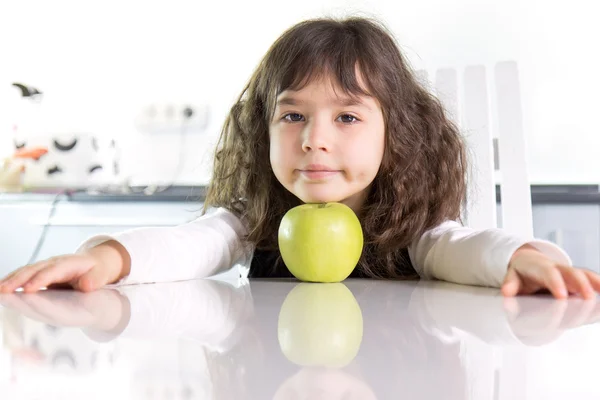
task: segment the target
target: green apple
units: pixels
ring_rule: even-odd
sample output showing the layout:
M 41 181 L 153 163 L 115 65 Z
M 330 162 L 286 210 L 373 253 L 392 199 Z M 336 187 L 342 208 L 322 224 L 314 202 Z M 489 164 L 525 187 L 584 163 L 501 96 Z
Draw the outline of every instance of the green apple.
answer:
M 288 294 L 281 307 L 278 320 L 278 339 L 281 350 L 285 357 L 294 364 L 307 367 L 318 367 L 341 368 L 347 365 L 356 357 L 361 344 L 363 333 L 363 320 L 360 307 L 350 290 L 342 283 L 321 284 L 313 283 L 299 283 Z
M 323 203 L 321 204 L 304 204 L 290 209 L 284 216 L 280 224 L 278 232 L 278 243 L 282 258 L 286 266 L 293 275 L 300 280 L 310 282 L 340 282 L 347 278 L 356 266 L 360 258 L 363 248 L 363 233 L 359 220 L 351 208 L 341 203 Z

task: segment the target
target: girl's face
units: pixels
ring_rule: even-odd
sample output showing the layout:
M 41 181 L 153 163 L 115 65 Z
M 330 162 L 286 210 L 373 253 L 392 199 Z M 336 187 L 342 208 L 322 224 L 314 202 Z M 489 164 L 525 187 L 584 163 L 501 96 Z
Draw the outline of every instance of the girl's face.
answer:
M 384 151 L 385 127 L 382 110 L 377 100 L 373 97 L 363 96 L 353 99 L 345 95 L 330 78 L 311 82 L 299 91 L 287 90 L 278 95 L 276 109 L 269 128 L 270 142 L 270 160 L 275 176 L 282 185 L 305 203 L 330 202 L 341 202 L 349 206 L 358 213 L 367 196 L 370 185 L 373 181 L 381 164 Z

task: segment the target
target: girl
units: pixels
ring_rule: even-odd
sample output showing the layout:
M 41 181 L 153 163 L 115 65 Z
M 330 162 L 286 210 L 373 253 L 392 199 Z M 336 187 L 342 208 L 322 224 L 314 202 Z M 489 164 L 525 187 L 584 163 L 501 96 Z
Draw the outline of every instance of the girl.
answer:
M 277 232 L 280 220 L 289 208 L 308 202 L 341 202 L 353 208 L 363 225 L 365 240 L 364 252 L 352 276 L 389 279 L 432 278 L 464 284 L 500 287 L 506 297 L 548 289 L 557 298 L 567 297 L 570 291 L 591 299 L 600 288 L 600 275 L 570 266 L 570 258 L 558 247 L 546 241 L 515 237 L 497 229 L 474 231 L 458 223 L 466 195 L 466 153 L 461 134 L 446 116 L 440 102 L 420 86 L 391 35 L 380 23 L 362 18 L 319 19 L 302 22 L 283 33 L 269 49 L 226 119 L 215 156 L 213 174 L 201 218 L 178 227 L 133 229 L 114 235 L 89 238 L 74 254 L 56 257 L 17 269 L 0 282 L 0 291 L 9 292 L 21 287 L 28 293 L 53 284 L 66 284 L 82 291 L 91 291 L 104 285 L 182 280 L 206 277 L 225 270 L 251 253 L 250 277 L 290 277 L 277 252 Z

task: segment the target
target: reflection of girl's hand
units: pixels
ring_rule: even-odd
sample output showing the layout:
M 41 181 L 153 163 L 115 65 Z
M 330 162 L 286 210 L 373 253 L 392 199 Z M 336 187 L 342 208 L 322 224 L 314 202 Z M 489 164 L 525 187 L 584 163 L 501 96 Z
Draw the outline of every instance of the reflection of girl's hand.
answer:
M 118 325 L 124 313 L 127 302 L 116 290 L 102 289 L 97 291 L 86 293 L 74 291 L 60 291 L 50 290 L 33 293 L 13 293 L 0 295 L 0 304 L 12 309 L 32 319 L 54 326 L 63 326 L 87 328 L 109 331 Z
M 549 343 L 555 340 L 567 330 L 600 321 L 600 304 L 595 300 L 583 300 L 575 299 L 550 301 L 546 298 L 532 297 L 512 297 L 504 299 L 504 308 L 507 315 L 507 319 L 515 335 L 524 343 L 530 345 L 541 345 Z

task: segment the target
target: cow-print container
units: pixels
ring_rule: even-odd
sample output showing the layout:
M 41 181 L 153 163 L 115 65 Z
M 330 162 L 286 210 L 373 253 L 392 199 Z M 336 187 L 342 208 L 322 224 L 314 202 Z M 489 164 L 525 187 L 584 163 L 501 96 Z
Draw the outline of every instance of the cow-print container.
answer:
M 49 151 L 37 160 L 28 161 L 23 178 L 23 186 L 31 187 L 88 188 L 103 185 L 117 184 L 120 178 L 118 145 L 114 139 L 108 139 L 85 133 L 76 134 L 36 136 L 26 135 L 13 137 L 15 149 L 23 148 L 44 147 Z

